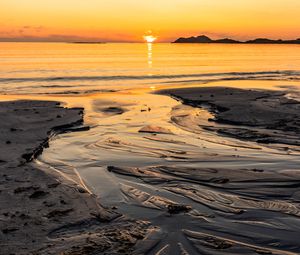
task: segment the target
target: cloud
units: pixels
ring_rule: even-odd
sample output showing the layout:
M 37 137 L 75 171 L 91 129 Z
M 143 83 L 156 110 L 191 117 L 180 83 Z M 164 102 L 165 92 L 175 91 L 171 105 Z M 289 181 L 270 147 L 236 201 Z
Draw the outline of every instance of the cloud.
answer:
M 18 36 L 11 36 L 7 35 L 3 37 L 0 37 L 0 42 L 74 42 L 81 41 L 92 42 L 107 41 L 105 40 L 100 38 L 88 37 L 83 37 L 74 35 L 70 35 L 54 34 L 46 36 L 33 36 L 27 35 L 29 36 L 22 34 L 19 30 L 20 35 Z
M 17 38 L 19 37 L 26 36 L 24 35 L 30 36 L 30 35 L 42 32 L 45 28 L 46 27 L 40 26 L 23 26 L 19 27 L 16 27 L 12 29 L 1 31 L 0 32 L 0 36 L 5 37 L 9 37 L 7 38 L 13 37 Z
M 28 29 L 23 27 L 17 31 L 13 30 L 8 33 L 2 33 L 0 37 L 0 42 L 135 42 L 139 40 L 129 35 L 119 34 L 109 34 L 103 33 L 103 36 L 93 36 L 95 37 L 89 36 L 70 35 L 62 34 L 54 34 L 39 36 L 34 35 L 27 33 Z
M 43 30 L 45 28 L 42 26 L 23 26 L 22 29 L 26 31 L 32 31 L 39 32 Z

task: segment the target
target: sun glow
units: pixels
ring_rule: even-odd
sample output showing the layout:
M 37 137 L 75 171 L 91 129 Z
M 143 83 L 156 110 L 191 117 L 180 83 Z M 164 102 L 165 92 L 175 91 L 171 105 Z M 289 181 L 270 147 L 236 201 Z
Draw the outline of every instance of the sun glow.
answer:
M 112 1 L 106 0 L 91 0 L 87 1 L 73 0 L 45 0 L 41 1 L 33 0 L 0 0 L 0 9 L 6 11 L 0 11 L 0 41 L 48 41 L 75 42 L 79 41 L 108 42 L 171 42 L 180 37 L 196 36 L 204 34 L 215 39 L 228 37 L 239 40 L 248 40 L 260 37 L 274 39 L 295 39 L 299 37 L 300 14 L 299 16 L 300 0 L 241 0 L 185 0 L 153 0 L 149 1 L 131 0 L 116 0 Z M 147 30 L 151 28 L 154 35 Z M 155 40 L 156 33 L 160 36 Z
M 153 43 L 157 38 L 154 36 L 150 35 L 146 35 L 145 34 L 144 39 L 147 43 Z

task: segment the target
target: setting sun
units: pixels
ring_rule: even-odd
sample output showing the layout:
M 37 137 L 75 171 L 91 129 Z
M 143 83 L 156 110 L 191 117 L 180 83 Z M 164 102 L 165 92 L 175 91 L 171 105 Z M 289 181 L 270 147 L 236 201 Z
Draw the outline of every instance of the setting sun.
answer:
M 146 35 L 145 34 L 144 39 L 147 43 L 153 43 L 157 38 L 151 35 Z
M 149 1 L 127 0 L 102 1 L 96 0 L 83 1 L 77 0 L 45 0 L 41 1 L 29 0 L 0 0 L 1 11 L 0 28 L 0 41 L 91 41 L 114 42 L 141 42 L 144 31 L 150 27 L 159 34 L 159 42 L 171 42 L 182 36 L 191 36 L 204 34 L 213 38 L 228 37 L 244 40 L 259 37 L 266 37 L 274 39 L 291 39 L 298 38 L 300 17 L 298 13 L 300 6 L 300 1 L 294 0 L 266 0 L 262 1 L 256 0 L 247 0 L 243 1 L 235 0 L 222 1 L 218 0 L 188 0 L 184 1 L 176 0 L 167 0 L 163 1 L 155 0 Z

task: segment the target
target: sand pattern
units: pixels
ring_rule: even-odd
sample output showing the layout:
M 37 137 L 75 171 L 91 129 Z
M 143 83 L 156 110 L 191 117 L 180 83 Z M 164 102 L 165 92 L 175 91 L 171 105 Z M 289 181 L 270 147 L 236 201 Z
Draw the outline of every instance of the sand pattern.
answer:
M 146 254 L 150 255 L 169 254 L 175 255 L 188 254 L 299 254 L 300 213 L 299 130 L 299 102 L 288 97 L 281 91 L 246 90 L 231 88 L 209 87 L 166 90 L 159 93 L 176 98 L 180 103 L 160 95 L 147 95 L 142 98 L 143 103 L 116 103 L 105 101 L 95 101 L 93 105 L 100 117 L 99 125 L 89 128 L 82 125 L 82 109 L 66 109 L 49 102 L 34 102 L 24 101 L 3 103 L 3 114 L 10 117 L 3 129 L 3 136 L 10 141 L 4 143 L 2 149 L 1 173 L 5 179 L 0 183 L 1 211 L 1 252 L 11 251 L 16 254 L 112 254 Z M 59 142 L 51 143 L 47 152 L 31 163 L 32 159 L 39 155 L 53 135 L 70 131 L 86 131 L 59 136 Z M 152 100 L 159 97 L 162 104 L 151 105 Z M 171 106 L 166 107 L 166 102 L 171 102 Z M 133 101 L 137 98 L 128 96 Z
M 298 238 L 296 233 L 300 233 L 299 179 L 300 175 L 299 169 L 290 166 L 273 169 L 264 165 L 251 168 L 242 168 L 232 162 L 232 168 L 225 163 L 221 168 L 223 157 L 206 154 L 205 160 L 201 151 L 196 164 L 195 155 L 189 156 L 190 152 L 182 150 L 181 158 L 173 158 L 168 165 L 141 167 L 109 166 L 107 170 L 125 178 L 133 186 L 121 185 L 121 189 L 128 203 L 160 212 L 150 220 L 153 225 L 158 227 L 161 241 L 144 250 L 142 254 L 299 254 L 300 250 Z M 185 104 L 196 108 L 192 109 L 184 106 L 177 106 L 172 109 L 171 119 L 174 124 L 187 131 L 196 133 L 209 140 L 215 135 L 231 138 L 224 145 L 234 146 L 232 138 L 236 140 L 235 146 L 239 149 L 243 148 L 259 152 L 269 148 L 276 149 L 280 153 L 298 152 L 300 129 L 300 102 L 285 97 L 285 93 L 276 91 L 247 90 L 217 87 L 167 90 L 163 92 L 181 100 Z M 173 137 L 161 138 L 157 135 L 148 139 L 166 143 L 174 141 Z M 147 191 L 143 185 L 133 185 L 132 177 L 138 179 L 148 187 L 151 186 L 151 191 Z M 204 161 L 213 161 L 208 167 Z M 242 162 L 243 158 L 237 158 L 235 162 Z
M 30 163 L 35 158 L 47 147 L 49 139 L 60 133 L 87 130 L 83 125 L 83 109 L 77 108 L 68 109 L 62 107 L 56 102 L 32 101 L 15 101 L 1 103 L 0 117 L 2 121 L 0 130 L 1 142 L 0 148 L 1 154 L 0 171 L 1 175 L 0 188 L 0 254 L 93 254 L 98 254 L 105 251 L 110 254 L 122 252 L 129 253 L 135 243 L 145 235 L 148 223 L 143 221 L 138 222 L 123 218 L 120 214 L 110 209 L 103 208 L 95 195 L 91 194 L 80 177 L 75 174 L 71 176 L 62 175 L 52 170 Z

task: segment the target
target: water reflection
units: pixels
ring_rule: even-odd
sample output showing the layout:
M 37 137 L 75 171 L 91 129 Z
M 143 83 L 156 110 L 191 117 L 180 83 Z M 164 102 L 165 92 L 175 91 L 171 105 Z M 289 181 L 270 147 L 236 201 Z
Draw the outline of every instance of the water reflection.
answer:
M 152 55 L 152 43 L 147 43 L 148 51 L 148 66 L 151 70 L 153 64 Z

